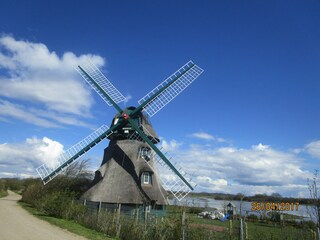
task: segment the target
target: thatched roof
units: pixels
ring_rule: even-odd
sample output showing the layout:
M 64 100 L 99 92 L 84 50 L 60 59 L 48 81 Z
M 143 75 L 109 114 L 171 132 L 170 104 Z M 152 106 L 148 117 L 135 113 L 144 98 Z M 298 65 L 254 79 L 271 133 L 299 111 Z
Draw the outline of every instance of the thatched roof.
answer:
M 145 161 L 145 160 L 139 157 L 139 148 L 148 146 L 145 143 L 133 140 L 120 140 L 118 141 L 111 141 L 109 145 L 105 150 L 104 154 L 104 158 L 100 168 L 96 171 L 96 175 L 91 188 L 80 198 L 92 201 L 98 201 L 112 203 L 142 204 L 145 202 L 154 202 L 159 205 L 164 205 L 168 204 L 167 199 L 167 194 L 160 184 L 155 167 L 150 167 Z M 152 183 L 147 185 L 142 184 L 141 177 L 144 171 L 150 172 L 152 177 Z

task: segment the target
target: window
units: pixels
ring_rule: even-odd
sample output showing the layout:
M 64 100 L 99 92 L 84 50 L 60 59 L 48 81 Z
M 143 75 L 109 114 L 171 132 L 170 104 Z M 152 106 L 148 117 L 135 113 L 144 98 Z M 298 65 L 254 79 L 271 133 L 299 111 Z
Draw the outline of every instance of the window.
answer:
M 148 147 L 141 147 L 140 150 L 140 157 L 145 160 L 148 161 L 150 160 L 151 156 L 151 149 Z
M 142 175 L 142 183 L 145 184 L 151 184 L 151 176 L 150 172 L 143 172 Z

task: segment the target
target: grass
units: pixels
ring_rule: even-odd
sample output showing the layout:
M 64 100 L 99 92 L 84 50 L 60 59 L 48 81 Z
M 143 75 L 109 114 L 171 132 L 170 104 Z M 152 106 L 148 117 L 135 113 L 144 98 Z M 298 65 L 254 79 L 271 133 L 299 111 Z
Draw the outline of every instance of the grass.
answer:
M 21 202 L 19 202 L 20 205 L 30 213 L 35 216 L 52 224 L 76 234 L 92 240 L 114 240 L 113 238 L 109 238 L 104 234 L 91 229 L 85 227 L 73 221 L 57 218 L 45 215 L 34 208 L 32 207 L 28 204 Z
M 0 198 L 5 197 L 8 195 L 8 192 L 4 190 L 2 191 L 0 191 Z
M 266 224 L 268 223 L 252 222 L 247 222 L 248 234 L 248 240 L 255 239 L 274 239 L 272 240 L 282 239 L 295 240 L 311 239 L 311 231 L 305 228 L 294 227 L 289 225 L 281 226 L 279 224 L 275 225 L 272 223 Z M 217 226 L 221 226 L 226 228 L 226 232 L 229 232 L 229 221 L 222 222 L 219 220 L 214 220 L 199 218 L 195 215 L 189 214 L 189 223 L 193 223 L 204 224 L 208 226 L 208 228 L 213 225 Z M 239 236 L 238 232 L 239 232 L 240 221 L 236 220 L 232 222 L 233 228 L 233 237 Z
M 294 227 L 290 225 L 286 224 L 284 226 L 276 225 L 271 222 L 267 223 L 257 222 L 247 222 L 248 240 L 262 239 L 279 240 L 283 239 L 290 240 L 297 240 L 312 239 L 310 230 L 302 226 Z M 229 236 L 229 221 L 222 222 L 218 220 L 214 220 L 198 218 L 196 214 L 187 214 L 187 221 L 190 225 L 189 233 L 198 236 L 199 232 L 198 230 L 205 229 L 211 231 L 213 226 L 224 227 L 225 231 L 221 232 L 220 231 L 212 233 L 211 238 L 198 238 L 201 239 L 239 239 L 239 226 L 240 224 L 238 220 L 233 221 L 232 226 L 232 232 Z M 91 229 L 89 229 L 73 221 L 52 217 L 43 214 L 30 206 L 30 205 L 20 202 L 21 205 L 32 214 L 39 218 L 44 220 L 52 224 L 68 230 L 78 235 L 83 236 L 89 239 L 104 240 L 112 240 L 113 238 L 108 237 L 104 234 Z M 174 216 L 180 213 L 175 212 L 168 214 Z M 198 239 L 197 237 L 192 239 Z

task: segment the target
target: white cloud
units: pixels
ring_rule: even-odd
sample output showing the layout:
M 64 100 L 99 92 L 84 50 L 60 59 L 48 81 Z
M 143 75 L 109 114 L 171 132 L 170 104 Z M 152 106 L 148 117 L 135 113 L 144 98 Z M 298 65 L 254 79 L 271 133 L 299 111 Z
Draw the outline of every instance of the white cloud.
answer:
M 50 128 L 57 128 L 63 125 L 70 125 L 81 126 L 90 128 L 94 128 L 93 126 L 82 121 L 71 115 L 59 113 L 52 111 L 48 111 L 31 108 L 24 107 L 23 105 L 15 104 L 8 101 L 2 100 L 0 98 L 0 115 L 4 116 L 8 118 L 12 118 L 16 119 L 35 125 Z M 8 119 L 4 119 L 4 121 L 9 122 Z
M 166 151 L 171 152 L 176 151 L 182 144 L 182 143 L 177 141 L 173 139 L 174 140 L 166 141 L 166 140 L 161 138 L 160 147 L 161 147 L 163 151 L 168 152 Z
M 35 138 L 30 138 L 26 140 L 27 145 L 29 145 L 29 148 L 33 150 L 33 154 L 32 154 L 34 158 L 35 159 L 46 164 L 48 166 L 52 168 L 56 167 L 59 163 L 58 162 L 58 157 L 63 151 L 63 145 L 56 141 L 50 139 L 46 137 L 45 137 L 41 139 Z
M 261 192 L 271 193 L 281 189 L 290 195 L 295 189 L 300 192 L 303 190 L 301 186 L 306 187 L 306 179 L 311 176 L 309 172 L 302 169 L 303 160 L 297 154 L 290 150 L 286 151 L 275 150 L 271 146 L 260 144 L 247 148 L 238 148 L 233 146 L 219 147 L 214 147 L 211 145 L 191 145 L 186 149 L 179 149 L 175 155 L 175 160 L 179 162 L 181 166 L 190 173 L 193 172 L 198 186 L 196 191 L 216 191 L 236 193 L 241 191 L 251 193 L 258 193 L 260 188 Z
M 35 176 L 31 174 L 27 174 L 14 172 L 1 172 L 0 175 L 0 177 L 4 178 L 8 178 L 6 177 L 11 178 L 34 178 Z
M 86 62 L 90 59 L 93 63 L 99 67 L 104 64 L 104 60 L 101 56 L 87 54 L 78 56 L 71 52 L 66 52 L 60 57 L 54 52 L 49 50 L 46 45 L 39 43 L 33 43 L 26 41 L 19 41 L 9 36 L 2 36 L 0 39 L 0 67 L 2 74 L 0 77 L 0 96 L 16 101 L 24 101 L 23 105 L 15 106 L 15 114 L 9 115 L 12 117 L 21 119 L 21 112 L 29 116 L 25 119 L 28 123 L 34 114 L 29 109 L 30 105 L 34 105 L 38 109 L 49 112 L 51 114 L 67 114 L 79 117 L 90 116 L 90 108 L 94 102 L 89 89 L 85 85 L 74 68 L 78 65 Z M 33 123 L 41 126 L 52 127 L 52 125 L 48 124 L 42 117 L 35 116 L 36 121 Z M 65 124 L 65 122 L 56 118 L 50 120 L 55 120 L 61 124 Z M 70 121 L 70 116 L 66 121 L 72 124 L 76 124 L 76 121 Z M 13 106 L 2 102 L 8 108 Z M 8 116 L 8 111 L 0 117 Z M 56 122 L 53 126 L 57 126 Z M 67 117 L 66 115 L 61 117 Z
M 259 145 L 253 145 L 252 148 L 258 151 L 267 151 L 268 150 L 270 146 L 266 145 L 264 145 L 261 143 L 257 144 Z
M 316 141 L 311 142 L 305 146 L 305 149 L 307 153 L 311 155 L 311 156 L 315 158 L 319 158 L 320 160 L 320 140 Z
M 125 98 L 124 103 L 127 104 L 132 98 L 133 97 L 129 94 L 127 94 L 127 96 Z
M 1 175 L 7 175 L 3 173 L 13 174 L 21 176 L 25 174 L 32 176 L 36 175 L 35 174 L 35 168 L 39 166 L 44 163 L 50 167 L 54 167 L 58 164 L 57 159 L 59 155 L 63 152 L 63 145 L 58 142 L 45 137 L 41 139 L 33 137 L 35 138 L 27 138 L 24 143 L 12 144 L 0 144 L 0 169 Z
M 29 112 L 21 105 L 11 103 L 0 99 L 0 115 L 17 119 L 24 121 L 28 123 L 40 126 L 47 127 L 58 127 L 58 125 L 52 122 L 40 117 L 36 116 L 36 115 Z
M 193 137 L 205 140 L 213 140 L 214 138 L 215 137 L 207 133 L 203 132 L 196 132 L 198 133 L 193 133 L 192 135 Z
M 222 138 L 216 137 L 208 133 L 202 132 L 197 132 L 192 134 L 191 133 L 191 137 L 193 137 L 204 140 L 209 141 L 213 140 L 219 142 L 227 142 Z
M 198 176 L 197 175 L 196 180 L 199 186 L 201 186 L 202 189 L 208 192 L 220 192 L 226 190 L 228 185 L 228 181 L 224 179 L 217 179 L 213 180 L 211 177 L 207 176 Z

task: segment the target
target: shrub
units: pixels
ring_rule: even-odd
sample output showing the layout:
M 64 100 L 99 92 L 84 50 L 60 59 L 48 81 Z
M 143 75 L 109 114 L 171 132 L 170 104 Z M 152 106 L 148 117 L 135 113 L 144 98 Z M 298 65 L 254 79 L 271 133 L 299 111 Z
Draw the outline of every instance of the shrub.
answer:
M 311 220 L 307 221 L 303 221 L 301 224 L 301 227 L 306 228 L 308 228 L 316 231 L 317 229 L 317 224 Z
M 258 216 L 254 214 L 249 214 L 251 215 L 248 215 L 247 219 L 249 219 L 249 221 L 256 222 L 258 221 Z
M 280 214 L 278 212 L 274 211 L 272 211 L 270 215 L 270 220 L 274 222 L 280 222 Z
M 7 178 L 6 181 L 6 185 L 8 189 L 9 187 L 9 189 L 14 191 L 18 191 L 22 189 L 22 180 L 15 178 Z
M 74 197 L 74 194 L 64 191 L 58 192 L 60 191 L 55 191 L 57 192 L 48 193 L 42 196 L 36 203 L 36 208 L 41 211 L 51 216 L 69 219 L 72 217 L 71 211 Z
M 35 207 L 37 205 L 37 201 L 42 197 L 43 193 L 43 187 L 41 183 L 37 183 L 27 186 L 22 195 L 22 201 L 31 205 Z
M 195 214 L 199 214 L 200 213 L 205 209 L 198 207 L 191 207 L 188 209 L 188 213 Z
M 80 222 L 82 218 L 86 215 L 87 211 L 86 207 L 81 204 L 72 202 L 71 206 L 70 204 L 67 214 L 65 215 L 69 217 L 68 218 L 72 219 L 76 222 Z
M 5 180 L 0 179 L 0 191 L 5 191 L 6 189 Z

